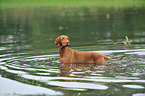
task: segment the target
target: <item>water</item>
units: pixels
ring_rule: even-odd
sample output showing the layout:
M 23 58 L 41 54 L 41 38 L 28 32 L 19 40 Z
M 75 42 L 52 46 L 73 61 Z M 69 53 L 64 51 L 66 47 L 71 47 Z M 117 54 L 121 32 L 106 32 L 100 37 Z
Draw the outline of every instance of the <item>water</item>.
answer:
M 0 95 L 4 96 L 6 95 L 10 96 L 29 95 L 47 95 L 45 96 L 53 95 L 57 96 L 61 95 L 68 96 L 135 96 L 144 96 L 145 94 L 145 35 L 145 29 L 144 8 L 107 8 L 71 7 L 56 8 L 46 7 L 36 8 L 10 8 L 0 9 L 0 77 Z M 58 49 L 54 42 L 57 36 L 62 35 L 60 34 L 64 34 L 69 36 L 71 44 L 70 48 L 82 51 L 91 51 L 98 52 L 109 57 L 113 58 L 117 58 L 126 53 L 126 57 L 119 61 L 109 61 L 108 59 L 106 66 L 100 66 L 93 64 L 62 64 L 59 59 L 59 54 Z M 125 36 L 128 36 L 129 40 L 133 40 L 131 45 L 124 45 L 125 40 L 126 40 Z

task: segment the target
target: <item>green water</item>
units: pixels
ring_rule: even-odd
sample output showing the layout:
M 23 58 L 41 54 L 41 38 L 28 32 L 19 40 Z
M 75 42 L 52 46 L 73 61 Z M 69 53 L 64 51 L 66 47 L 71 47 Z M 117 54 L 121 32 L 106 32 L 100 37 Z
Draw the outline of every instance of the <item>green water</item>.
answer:
M 70 6 L 63 7 L 37 6 L 39 7 L 5 8 L 0 8 L 0 77 L 0 95 L 4 96 L 35 95 L 41 95 L 48 96 L 52 95 L 56 96 L 60 95 L 67 96 L 131 96 L 136 96 L 145 95 L 145 30 L 145 7 L 136 7 L 122 8 L 112 7 L 108 8 L 104 7 L 77 7 L 68 7 Z M 124 54 L 128 55 L 119 61 L 109 61 L 108 59 L 106 66 L 100 66 L 93 64 L 62 64 L 59 59 L 59 54 L 58 49 L 54 42 L 57 37 L 63 34 L 69 36 L 71 44 L 70 48 L 82 51 L 95 51 L 112 58 L 117 58 Z M 125 36 L 128 36 L 129 40 L 133 40 L 131 45 L 123 45 L 126 40 Z

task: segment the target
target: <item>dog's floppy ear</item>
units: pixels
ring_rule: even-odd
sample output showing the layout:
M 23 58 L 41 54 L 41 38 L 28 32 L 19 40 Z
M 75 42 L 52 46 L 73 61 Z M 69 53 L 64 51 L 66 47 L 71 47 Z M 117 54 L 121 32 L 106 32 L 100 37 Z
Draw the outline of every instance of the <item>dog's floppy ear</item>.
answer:
M 60 38 L 61 37 L 57 37 L 55 41 L 55 44 L 59 47 L 61 47 Z

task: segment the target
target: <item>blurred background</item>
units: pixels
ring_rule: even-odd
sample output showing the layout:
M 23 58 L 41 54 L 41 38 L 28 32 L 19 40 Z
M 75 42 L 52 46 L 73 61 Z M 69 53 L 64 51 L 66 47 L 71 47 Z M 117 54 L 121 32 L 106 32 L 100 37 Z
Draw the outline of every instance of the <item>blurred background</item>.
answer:
M 34 48 L 51 48 L 58 47 L 54 43 L 56 37 L 63 34 L 69 36 L 71 42 L 71 46 L 82 46 L 106 44 L 121 43 L 126 40 L 125 36 L 134 41 L 134 43 L 145 43 L 144 37 L 145 35 L 145 18 L 144 20 L 145 12 L 144 5 L 144 0 L 107 0 L 103 1 L 99 0 L 94 0 L 90 1 L 86 0 L 70 0 L 69 2 L 65 0 L 56 0 L 52 1 L 44 0 L 40 1 L 40 0 L 0 0 L 0 41 L 1 45 L 6 45 L 10 44 L 15 45 L 30 45 Z

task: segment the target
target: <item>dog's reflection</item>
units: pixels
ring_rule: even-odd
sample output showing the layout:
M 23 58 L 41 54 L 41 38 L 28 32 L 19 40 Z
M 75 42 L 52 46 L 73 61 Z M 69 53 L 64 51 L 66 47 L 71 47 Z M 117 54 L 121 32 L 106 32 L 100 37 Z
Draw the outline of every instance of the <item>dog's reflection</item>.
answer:
M 74 74 L 89 75 L 93 74 L 92 75 L 96 74 L 97 75 L 96 73 L 94 72 L 101 72 L 102 71 L 107 67 L 103 65 L 101 66 L 100 66 L 96 64 L 65 64 L 61 63 L 60 66 L 60 76 L 66 77 L 73 76 L 74 76 Z M 97 74 L 100 75 L 98 74 L 103 74 L 101 73 Z

